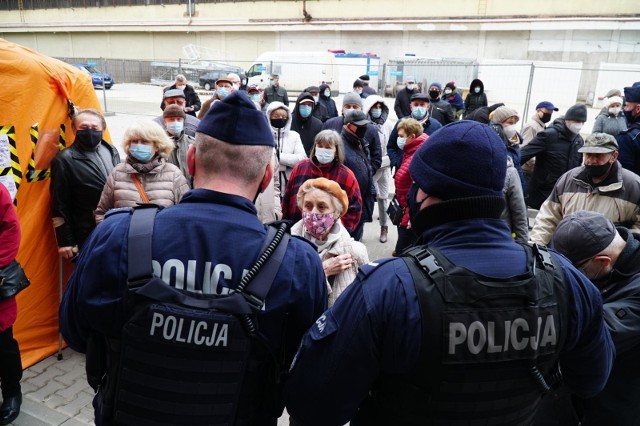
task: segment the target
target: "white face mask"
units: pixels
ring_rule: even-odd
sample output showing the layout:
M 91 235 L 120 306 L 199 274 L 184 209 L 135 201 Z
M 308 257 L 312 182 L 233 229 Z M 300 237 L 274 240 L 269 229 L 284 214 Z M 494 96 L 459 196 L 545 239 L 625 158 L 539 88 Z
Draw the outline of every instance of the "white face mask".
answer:
M 186 87 L 186 85 L 176 85 L 176 89 L 181 90 L 183 90 L 184 91 Z
M 620 113 L 621 109 L 621 107 L 612 107 L 608 109 L 609 113 L 616 115 L 618 115 Z
M 583 128 L 583 124 L 585 124 L 580 122 L 578 123 L 571 123 L 568 127 L 571 132 L 575 134 L 579 134 L 581 129 Z
M 503 131 L 505 135 L 509 140 L 513 138 L 517 131 L 517 129 L 515 123 L 504 128 Z
M 324 164 L 328 164 L 332 162 L 334 160 L 335 156 L 335 150 L 331 149 L 316 147 L 315 154 L 315 156 L 319 163 Z
M 414 84 L 407 84 L 407 86 L 406 86 L 408 90 L 414 90 L 415 86 Z

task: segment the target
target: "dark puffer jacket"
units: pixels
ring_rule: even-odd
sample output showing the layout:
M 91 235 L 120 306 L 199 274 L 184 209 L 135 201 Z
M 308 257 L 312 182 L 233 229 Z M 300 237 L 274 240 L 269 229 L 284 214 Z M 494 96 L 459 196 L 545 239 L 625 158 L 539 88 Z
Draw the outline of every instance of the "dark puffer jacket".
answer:
M 334 100 L 330 97 L 325 96 L 324 93 L 326 89 L 330 89 L 330 86 L 326 84 L 322 84 L 319 88 L 320 89 L 319 96 L 319 102 L 324 105 L 327 110 L 328 116 L 330 118 L 337 117 L 338 113 L 336 105 Z
M 582 164 L 582 154 L 577 151 L 583 146 L 584 142 L 582 137 L 571 132 L 565 124 L 564 119 L 556 119 L 548 128 L 541 132 L 526 146 L 522 148 L 520 161 L 522 165 L 531 158 L 536 157 L 536 166 L 529 183 L 527 205 L 538 210 L 550 194 L 558 178 L 566 172 Z
M 311 149 L 313 146 L 315 137 L 322 129 L 323 122 L 313 115 L 309 116 L 308 118 L 304 118 L 300 115 L 299 110 L 300 102 L 304 99 L 314 100 L 311 94 L 307 92 L 302 92 L 298 97 L 292 114 L 291 129 L 299 133 L 307 156 L 309 156 Z
M 486 94 L 484 92 L 484 86 L 483 82 L 479 79 L 474 79 L 470 85 L 470 90 L 464 101 L 465 107 L 466 108 L 465 117 L 474 111 L 479 108 L 488 106 L 488 102 Z M 480 92 L 476 94 L 473 87 L 480 86 Z

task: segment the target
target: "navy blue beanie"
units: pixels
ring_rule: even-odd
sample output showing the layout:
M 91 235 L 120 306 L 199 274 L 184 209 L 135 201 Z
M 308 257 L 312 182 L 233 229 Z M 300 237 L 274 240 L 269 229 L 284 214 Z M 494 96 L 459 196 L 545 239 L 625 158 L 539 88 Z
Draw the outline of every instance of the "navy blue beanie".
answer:
M 502 197 L 507 164 L 505 144 L 489 126 L 471 120 L 463 120 L 446 125 L 432 134 L 415 153 L 409 167 L 410 174 L 419 187 L 427 194 L 445 200 L 482 196 L 495 196 Z
M 235 91 L 221 100 L 215 101 L 205 116 L 198 125 L 197 132 L 206 134 L 214 138 L 227 143 L 239 145 L 263 145 L 275 147 L 274 139 L 271 132 L 271 128 L 264 113 L 256 109 L 254 102 L 242 91 Z
M 624 90 L 625 97 L 625 101 L 630 102 L 640 102 L 640 82 L 636 82 L 630 87 L 625 87 Z

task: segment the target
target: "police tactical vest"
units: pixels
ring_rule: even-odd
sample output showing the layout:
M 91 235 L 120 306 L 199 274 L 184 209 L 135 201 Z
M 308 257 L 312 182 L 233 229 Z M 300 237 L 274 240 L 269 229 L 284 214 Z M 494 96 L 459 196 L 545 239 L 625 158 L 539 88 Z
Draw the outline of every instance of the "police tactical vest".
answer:
M 105 394 L 112 396 L 104 399 L 115 425 L 241 425 L 236 411 L 251 350 L 257 339 L 255 313 L 264 306 L 264 300 L 283 259 L 289 238 L 284 223 L 277 231 L 270 225 L 263 253 L 233 293 L 225 296 L 196 294 L 174 288 L 152 275 L 151 246 L 154 219 L 157 209 L 153 208 L 134 209 L 129 231 L 128 288 L 125 296 L 128 317 L 119 339 L 111 339 L 109 343 L 111 351 Z
M 564 345 L 563 328 L 567 321 L 566 305 L 568 301 L 563 287 L 564 275 L 561 268 L 555 264 L 549 253 L 541 249 L 524 245 L 527 256 L 527 272 L 518 276 L 501 279 L 486 277 L 454 265 L 434 248 L 417 247 L 407 252 L 403 258 L 411 271 L 419 301 L 422 320 L 422 344 L 416 342 L 416 351 L 423 347 L 418 367 L 408 375 L 388 375 L 379 379 L 352 425 L 409 425 L 522 426 L 532 424 L 537 406 L 543 394 L 560 381 L 557 360 Z

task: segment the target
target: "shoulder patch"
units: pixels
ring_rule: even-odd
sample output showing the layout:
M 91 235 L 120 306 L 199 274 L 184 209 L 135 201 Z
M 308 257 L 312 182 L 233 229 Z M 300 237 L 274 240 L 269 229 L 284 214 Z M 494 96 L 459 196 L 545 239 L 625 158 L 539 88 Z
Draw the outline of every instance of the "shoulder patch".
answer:
M 120 207 L 122 208 L 117 208 L 111 209 L 105 213 L 104 218 L 107 219 L 107 218 L 117 214 L 126 213 L 130 214 L 135 210 L 131 207 Z

